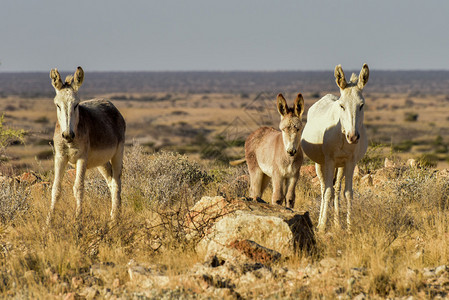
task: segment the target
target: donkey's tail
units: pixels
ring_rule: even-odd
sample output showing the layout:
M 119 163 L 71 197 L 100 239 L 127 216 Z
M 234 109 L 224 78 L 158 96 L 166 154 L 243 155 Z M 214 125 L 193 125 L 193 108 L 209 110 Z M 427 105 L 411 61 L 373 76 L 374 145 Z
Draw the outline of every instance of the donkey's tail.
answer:
M 246 162 L 246 158 L 242 158 L 242 159 L 231 161 L 229 163 L 230 165 L 235 166 L 243 163 Z

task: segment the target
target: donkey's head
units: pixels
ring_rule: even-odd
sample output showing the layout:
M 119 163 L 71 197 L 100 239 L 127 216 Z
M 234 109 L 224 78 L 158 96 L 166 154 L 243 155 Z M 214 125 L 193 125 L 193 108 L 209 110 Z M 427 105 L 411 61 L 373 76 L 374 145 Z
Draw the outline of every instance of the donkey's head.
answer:
M 303 128 L 303 124 L 301 120 L 302 115 L 304 110 L 304 100 L 301 93 L 299 93 L 296 98 L 293 108 L 289 108 L 285 99 L 281 93 L 277 97 L 277 107 L 279 112 L 281 116 L 281 121 L 279 126 L 280 130 L 281 128 L 284 147 L 286 151 L 290 156 L 294 156 L 298 151 L 301 134 Z
M 82 68 L 78 67 L 73 77 L 70 75 L 66 77 L 65 82 L 62 82 L 60 75 L 57 69 L 52 69 L 50 73 L 50 78 L 51 78 L 53 87 L 55 88 L 56 94 L 54 101 L 57 108 L 57 119 L 62 133 L 62 137 L 69 142 L 73 141 L 76 135 L 75 131 L 78 125 L 79 119 L 79 112 L 78 105 L 80 101 L 77 91 L 82 84 L 84 79 L 84 72 Z
M 367 64 L 364 64 L 358 77 L 353 73 L 351 77 L 350 82 L 346 82 L 345 76 L 343 71 L 341 65 L 337 65 L 335 69 L 335 74 L 336 82 L 340 89 L 341 95 L 339 101 L 338 99 L 341 126 L 342 132 L 345 136 L 348 143 L 351 144 L 356 144 L 360 137 L 360 131 L 363 124 L 364 114 L 364 106 L 365 102 L 362 91 L 368 80 L 369 76 L 369 69 Z

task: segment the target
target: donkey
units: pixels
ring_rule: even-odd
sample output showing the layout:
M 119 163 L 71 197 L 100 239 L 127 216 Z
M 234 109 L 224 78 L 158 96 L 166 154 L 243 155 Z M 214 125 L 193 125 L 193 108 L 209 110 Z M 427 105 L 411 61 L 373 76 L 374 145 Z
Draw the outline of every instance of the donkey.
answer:
M 84 191 L 84 181 L 86 169 L 97 167 L 105 179 L 110 190 L 112 201 L 111 218 L 114 222 L 119 215 L 121 200 L 121 177 L 126 125 L 123 117 L 116 107 L 109 101 L 101 99 L 95 99 L 81 102 L 77 92 L 84 80 L 84 70 L 79 66 L 73 76 L 67 76 L 64 83 L 57 69 L 51 69 L 50 76 L 56 95 L 54 100 L 57 110 L 57 119 L 54 134 L 55 163 L 54 161 L 55 177 L 52 189 L 52 195 L 50 211 L 47 218 L 47 226 L 51 223 L 56 203 L 61 194 L 61 183 L 68 163 L 76 167 L 76 177 L 73 188 L 74 195 L 76 199 L 76 220 L 80 217 L 82 210 L 82 203 Z
M 303 154 L 300 145 L 300 137 L 303 126 L 301 119 L 304 109 L 304 100 L 301 93 L 297 95 L 293 108 L 289 108 L 285 99 L 281 93 L 277 97 L 277 108 L 281 116 L 280 131 L 270 127 L 262 127 L 253 132 L 246 140 L 245 145 L 245 159 L 248 166 L 250 177 L 250 196 L 255 199 L 261 197 L 271 178 L 273 187 L 272 204 L 282 205 L 285 201 L 288 207 L 293 208 L 295 203 L 295 189 L 303 159 Z
M 353 198 L 353 176 L 356 163 L 364 156 L 368 145 L 365 127 L 363 123 L 365 102 L 362 91 L 369 78 L 369 70 L 368 65 L 364 64 L 359 75 L 353 74 L 348 84 L 340 64 L 335 67 L 335 78 L 341 94 L 340 98 L 330 94 L 326 95 L 310 107 L 307 117 L 307 121 L 301 137 L 301 145 L 306 155 L 316 163 L 316 169 L 321 185 L 321 206 L 317 230 L 324 231 L 327 221 L 327 212 L 330 199 L 334 195 L 334 206 L 335 210 L 334 219 L 335 226 L 340 226 L 339 217 L 339 201 L 342 177 L 345 177 L 344 197 L 347 201 L 347 223 L 349 232 L 351 225 L 351 206 Z M 335 194 L 333 183 L 336 171 Z

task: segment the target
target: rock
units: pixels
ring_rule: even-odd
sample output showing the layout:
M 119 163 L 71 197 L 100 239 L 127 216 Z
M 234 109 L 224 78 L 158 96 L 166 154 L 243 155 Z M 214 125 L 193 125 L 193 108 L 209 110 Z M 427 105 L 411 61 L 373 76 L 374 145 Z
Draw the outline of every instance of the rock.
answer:
M 364 176 L 360 179 L 360 185 L 369 186 L 373 186 L 373 176 L 372 178 L 371 174 L 368 174 Z
M 114 288 L 116 288 L 120 287 L 121 283 L 119 278 L 115 278 L 112 284 L 113 289 Z
M 85 287 L 80 293 L 80 295 L 84 297 L 88 300 L 90 300 L 94 299 L 101 294 L 99 292 L 96 288 L 92 287 Z
M 435 274 L 435 269 L 431 268 L 423 268 L 423 273 L 422 271 L 423 276 L 427 278 L 432 277 L 433 277 L 437 274 Z
M 337 262 L 334 258 L 330 258 L 329 256 L 329 258 L 325 258 L 320 261 L 320 266 L 324 268 L 325 269 L 330 269 L 336 267 L 338 263 Z
M 115 275 L 113 271 L 114 264 L 112 263 L 104 262 L 106 263 L 99 263 L 91 265 L 90 272 L 91 275 L 97 277 L 103 281 L 103 282 L 112 281 L 112 279 Z
M 314 178 L 318 175 L 316 173 L 316 169 L 314 164 L 310 165 L 302 166 L 300 170 L 300 176 L 304 176 L 308 178 Z
M 362 300 L 366 299 L 366 296 L 363 292 L 359 294 L 352 299 L 354 300 Z
M 72 277 L 72 288 L 77 289 L 81 287 L 84 282 L 83 278 L 79 276 L 75 276 L 77 277 Z
M 41 180 L 37 175 L 31 172 L 27 172 L 20 175 L 15 177 L 15 178 L 18 182 L 23 184 L 32 185 L 36 183 Z
M 201 228 L 200 232 L 203 234 L 197 248 L 198 252 L 206 254 L 206 258 L 219 254 L 228 259 L 230 254 L 228 249 L 237 249 L 236 245 L 246 245 L 248 250 L 249 245 L 254 246 L 255 251 L 261 251 L 267 255 L 276 256 L 273 251 L 269 253 L 261 247 L 267 248 L 275 251 L 286 257 L 292 256 L 297 251 L 301 249 L 310 252 L 314 249 L 315 241 L 311 221 L 308 213 L 298 213 L 284 207 L 239 199 L 228 200 L 222 197 L 203 197 L 193 208 L 189 216 L 191 230 Z M 235 241 L 246 241 L 241 244 Z
M 448 169 L 444 169 L 439 171 L 438 171 L 436 175 L 436 176 L 440 178 L 447 179 L 449 176 L 449 171 Z
M 250 260 L 256 262 L 260 263 L 265 264 L 269 263 L 270 264 L 275 262 L 279 260 L 281 256 L 279 252 L 269 249 L 260 245 L 253 241 L 249 240 L 242 240 L 244 241 L 235 240 L 228 245 L 229 248 L 235 250 Z
M 446 265 L 442 265 L 435 268 L 435 275 L 437 276 L 441 276 L 443 274 L 448 271 L 448 269 Z
M 80 298 L 81 297 L 77 294 L 72 292 L 65 294 L 63 298 L 65 300 L 76 300 Z
M 412 168 L 417 168 L 418 166 L 418 164 L 416 160 L 411 158 L 412 159 L 408 159 L 406 163 L 406 165 Z
M 389 158 L 385 158 L 384 165 L 385 168 L 392 168 L 396 166 L 394 162 L 395 161 L 390 160 Z

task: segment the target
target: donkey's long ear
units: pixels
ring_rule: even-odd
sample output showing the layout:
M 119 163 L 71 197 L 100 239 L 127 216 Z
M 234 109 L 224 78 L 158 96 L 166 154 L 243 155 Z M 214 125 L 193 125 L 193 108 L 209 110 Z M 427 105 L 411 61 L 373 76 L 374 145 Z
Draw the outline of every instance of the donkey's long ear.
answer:
M 75 73 L 74 74 L 73 81 L 71 85 L 74 90 L 77 91 L 82 84 L 84 79 L 84 72 L 83 70 L 79 65 Z
M 61 79 L 60 75 L 57 69 L 55 68 L 56 69 L 51 69 L 50 73 L 50 77 L 52 81 L 52 85 L 55 89 L 57 91 L 61 89 L 63 85 L 63 83 Z
M 363 66 L 361 71 L 359 75 L 358 83 L 357 85 L 359 89 L 363 89 L 367 82 L 368 82 L 369 76 L 369 69 L 367 64 L 365 63 Z
M 296 98 L 294 104 L 294 111 L 295 115 L 296 115 L 300 118 L 301 118 L 304 111 L 304 101 L 303 97 L 301 93 L 299 93 Z
M 282 94 L 280 92 L 277 97 L 277 105 L 278 111 L 282 117 L 288 113 L 288 106 L 286 101 Z
M 337 85 L 342 89 L 346 88 L 347 84 L 344 73 L 342 69 L 341 65 L 337 65 L 335 68 L 334 75 L 335 76 Z

